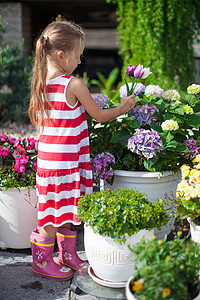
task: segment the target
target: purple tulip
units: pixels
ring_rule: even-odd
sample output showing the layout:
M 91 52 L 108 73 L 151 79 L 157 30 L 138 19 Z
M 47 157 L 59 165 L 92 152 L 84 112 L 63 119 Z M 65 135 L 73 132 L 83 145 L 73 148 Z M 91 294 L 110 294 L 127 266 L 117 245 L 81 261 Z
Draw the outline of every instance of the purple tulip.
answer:
M 127 72 L 126 72 L 128 76 L 133 77 L 134 77 L 134 72 L 138 65 L 132 66 L 133 65 L 128 65 L 127 68 Z
M 142 66 L 139 64 L 134 71 L 134 77 L 137 78 L 142 78 L 142 77 L 144 74 L 143 66 Z

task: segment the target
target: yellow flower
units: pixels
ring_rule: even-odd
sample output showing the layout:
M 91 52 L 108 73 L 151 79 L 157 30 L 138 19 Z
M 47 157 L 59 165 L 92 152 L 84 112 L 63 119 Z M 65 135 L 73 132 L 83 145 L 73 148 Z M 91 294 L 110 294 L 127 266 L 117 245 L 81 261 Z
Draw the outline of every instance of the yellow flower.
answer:
M 193 188 L 190 195 L 191 195 L 191 198 L 197 198 L 198 196 L 198 189 L 194 188 Z
M 179 125 L 178 125 L 177 121 L 171 120 L 168 120 L 164 121 L 161 125 L 162 129 L 164 130 L 162 131 L 168 131 L 177 130 L 179 129 Z
M 200 93 L 200 85 L 194 84 L 190 85 L 187 89 L 187 92 L 192 94 L 196 94 Z
M 167 261 L 171 260 L 172 257 L 168 255 L 166 258 Z
M 193 164 L 198 163 L 200 162 L 200 154 L 199 154 L 192 160 Z
M 180 265 L 180 269 L 182 270 L 186 267 L 184 265 Z
M 190 167 L 186 165 L 182 165 L 180 169 L 181 169 L 182 178 L 184 179 L 185 177 L 189 176 L 190 172 Z
M 187 181 L 186 180 L 182 180 L 178 185 L 177 188 L 178 190 L 183 191 L 189 186 Z
M 161 245 L 163 244 L 163 241 L 162 240 L 158 240 L 158 244 Z
M 188 105 L 184 105 L 183 109 L 186 114 L 193 114 L 194 112 L 193 108 L 192 107 Z
M 167 287 L 165 287 L 164 289 L 163 287 L 162 294 L 165 296 L 169 296 L 171 293 L 171 289 Z
M 143 283 L 142 283 L 138 281 L 134 281 L 132 287 L 131 288 L 133 292 L 135 292 L 140 291 L 143 287 Z

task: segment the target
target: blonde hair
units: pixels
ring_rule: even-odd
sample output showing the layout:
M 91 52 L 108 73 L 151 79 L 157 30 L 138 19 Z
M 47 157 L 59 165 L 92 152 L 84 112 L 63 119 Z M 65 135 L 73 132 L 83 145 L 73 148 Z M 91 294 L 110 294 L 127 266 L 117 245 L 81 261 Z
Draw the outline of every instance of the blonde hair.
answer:
M 33 125 L 36 126 L 40 125 L 43 126 L 45 113 L 50 103 L 47 96 L 46 87 L 47 65 L 47 56 L 53 56 L 56 50 L 70 53 L 76 47 L 77 43 L 84 39 L 85 35 L 82 27 L 70 21 L 64 20 L 60 21 L 55 21 L 49 24 L 43 31 L 38 39 L 36 43 L 35 56 L 35 61 L 33 71 L 31 87 L 31 91 L 29 107 L 29 117 Z M 41 98 L 43 93 L 43 99 Z

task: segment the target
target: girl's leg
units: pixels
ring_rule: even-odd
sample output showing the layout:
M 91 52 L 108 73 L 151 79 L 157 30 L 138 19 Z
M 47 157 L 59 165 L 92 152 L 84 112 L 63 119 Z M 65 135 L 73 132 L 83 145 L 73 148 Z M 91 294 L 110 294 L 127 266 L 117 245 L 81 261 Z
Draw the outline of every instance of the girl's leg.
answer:
M 46 227 L 42 228 L 39 232 L 39 234 L 43 235 L 42 236 L 55 238 L 56 234 L 56 233 L 58 229 L 57 227 L 53 227 L 52 225 L 47 225 Z
M 57 237 L 57 242 L 59 251 L 59 255 L 58 260 L 60 264 L 65 265 L 75 270 L 76 270 L 83 267 L 83 265 L 84 261 L 79 258 L 76 251 L 76 243 L 77 233 L 75 229 L 70 225 L 72 224 L 66 224 L 63 226 L 58 228 Z

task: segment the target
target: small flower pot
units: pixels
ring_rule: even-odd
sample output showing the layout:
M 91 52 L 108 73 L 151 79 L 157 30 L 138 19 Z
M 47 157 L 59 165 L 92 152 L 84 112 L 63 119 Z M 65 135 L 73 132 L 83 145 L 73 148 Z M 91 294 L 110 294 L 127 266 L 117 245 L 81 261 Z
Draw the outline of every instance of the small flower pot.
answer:
M 187 218 L 188 223 L 189 221 L 190 227 L 191 238 L 195 243 L 199 243 L 200 245 L 200 226 L 199 226 L 192 222 L 191 218 Z
M 131 282 L 133 278 L 133 276 L 131 276 L 127 282 L 125 288 L 125 292 L 127 300 L 137 300 L 137 298 L 136 298 L 131 290 Z M 190 296 L 191 294 L 191 299 L 196 300 L 200 300 L 199 288 L 199 284 L 196 285 L 191 288 L 189 285 L 188 289 Z M 174 297 L 170 298 L 172 300 L 173 298 Z M 174 300 L 176 300 L 175 298 Z

